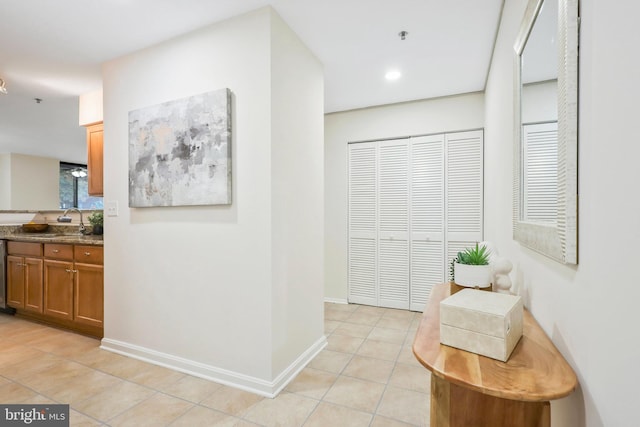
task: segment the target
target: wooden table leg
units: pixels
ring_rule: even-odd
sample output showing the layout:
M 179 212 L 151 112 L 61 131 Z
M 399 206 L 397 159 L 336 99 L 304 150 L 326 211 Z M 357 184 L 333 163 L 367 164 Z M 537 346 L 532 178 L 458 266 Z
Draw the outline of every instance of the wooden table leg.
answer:
M 483 394 L 448 382 L 432 374 L 431 379 L 431 404 L 430 427 L 511 427 L 515 426 L 530 427 L 550 427 L 550 405 L 549 401 L 537 402 L 528 402 L 503 399 Z

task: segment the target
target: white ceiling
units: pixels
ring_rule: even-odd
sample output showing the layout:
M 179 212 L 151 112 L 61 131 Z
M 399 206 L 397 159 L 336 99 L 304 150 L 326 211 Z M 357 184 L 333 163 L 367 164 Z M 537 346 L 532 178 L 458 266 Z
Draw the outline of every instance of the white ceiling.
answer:
M 0 0 L 0 78 L 6 80 L 8 95 L 0 95 L 0 153 L 12 152 L 56 157 L 66 161 L 85 162 L 84 130 L 77 126 L 77 96 L 101 87 L 100 65 L 104 62 L 230 17 L 270 4 L 325 65 L 325 111 L 330 112 L 484 90 L 503 0 L 138 0 Z M 393 83 L 384 80 L 384 74 L 393 67 L 402 72 L 402 77 Z M 403 30 L 409 33 L 403 42 L 397 34 Z M 42 98 L 38 105 L 33 98 Z

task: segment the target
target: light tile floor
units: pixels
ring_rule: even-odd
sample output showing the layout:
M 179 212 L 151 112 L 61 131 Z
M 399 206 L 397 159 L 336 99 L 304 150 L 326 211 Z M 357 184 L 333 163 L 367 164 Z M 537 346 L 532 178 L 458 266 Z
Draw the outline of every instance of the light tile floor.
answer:
M 428 371 L 415 360 L 410 348 L 422 313 L 365 306 L 325 303 L 325 329 L 329 345 L 273 400 L 99 349 L 97 340 L 18 319 L 4 314 L 0 315 L 0 403 L 69 403 L 71 407 L 71 426 L 238 426 L 302 426 L 337 427 L 428 426 L 430 378 Z

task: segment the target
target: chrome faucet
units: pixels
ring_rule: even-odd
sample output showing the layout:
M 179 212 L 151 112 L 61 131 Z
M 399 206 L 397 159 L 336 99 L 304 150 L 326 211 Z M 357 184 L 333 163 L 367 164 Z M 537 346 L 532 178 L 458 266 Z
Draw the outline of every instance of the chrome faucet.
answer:
M 83 222 L 83 216 L 81 211 L 77 208 L 70 208 L 66 210 L 65 210 L 63 214 L 57 218 L 58 223 L 59 222 L 64 222 L 69 223 L 72 221 L 71 217 L 66 216 L 68 213 L 74 211 L 79 213 L 80 217 L 79 232 L 82 234 L 86 234 L 86 228 Z

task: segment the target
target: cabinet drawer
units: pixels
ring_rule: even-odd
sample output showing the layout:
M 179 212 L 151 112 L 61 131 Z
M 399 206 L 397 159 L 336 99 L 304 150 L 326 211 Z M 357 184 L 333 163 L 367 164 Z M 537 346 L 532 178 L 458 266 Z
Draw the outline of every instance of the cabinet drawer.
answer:
M 74 245 L 74 258 L 76 262 L 94 264 L 103 264 L 103 247 L 97 246 L 88 246 Z
M 40 243 L 22 242 L 8 241 L 8 254 L 12 255 L 16 255 L 33 256 L 41 257 L 43 253 L 42 248 L 43 245 Z
M 44 244 L 44 253 L 45 257 L 49 258 L 65 260 L 73 260 L 74 253 L 72 245 L 64 244 L 48 244 Z

